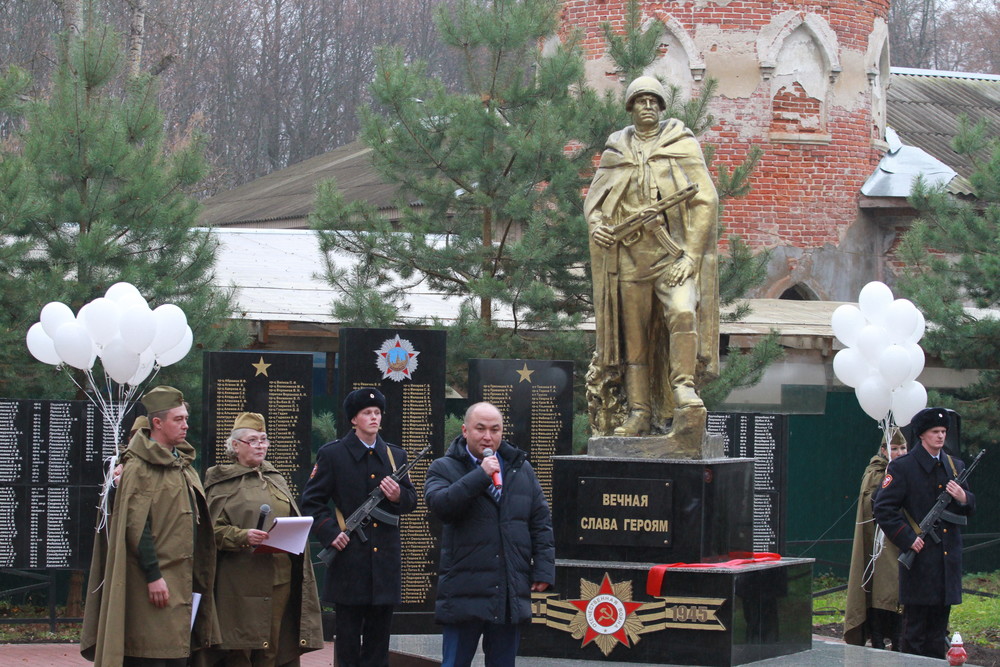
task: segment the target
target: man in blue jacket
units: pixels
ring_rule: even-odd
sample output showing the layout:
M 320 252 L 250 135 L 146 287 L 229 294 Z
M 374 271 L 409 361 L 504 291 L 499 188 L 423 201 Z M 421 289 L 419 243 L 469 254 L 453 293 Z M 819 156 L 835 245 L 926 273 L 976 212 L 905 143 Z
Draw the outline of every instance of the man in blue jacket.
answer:
M 379 434 L 382 414 L 386 407 L 385 397 L 375 388 L 363 388 L 349 393 L 344 401 L 344 411 L 353 428 L 347 435 L 320 448 L 313 471 L 302 494 L 301 513 L 314 516 L 313 533 L 324 548 L 331 545 L 340 552 L 333 566 L 327 573 L 321 599 L 335 605 L 336 619 L 335 655 L 337 667 L 388 667 L 390 627 L 394 606 L 401 602 L 401 545 L 398 516 L 414 511 L 417 501 L 415 490 L 407 475 L 398 484 L 389 475 L 408 461 L 405 449 L 385 442 Z M 367 542 L 344 532 L 344 521 L 361 505 L 377 485 L 386 496 L 378 506 L 379 513 L 364 529 Z
M 451 444 L 445 456 L 431 463 L 426 478 L 425 499 L 429 508 L 443 523 L 435 619 L 443 625 L 443 667 L 465 667 L 471 664 L 481 635 L 487 667 L 513 667 L 519 644 L 519 624 L 531 620 L 530 592 L 547 590 L 555 581 L 554 540 L 549 509 L 541 488 L 525 453 L 502 439 L 503 419 L 496 407 L 488 403 L 476 403 L 467 410 L 461 434 Z
M 955 480 L 965 467 L 960 459 L 950 456 L 943 449 L 950 420 L 948 412 L 940 408 L 926 408 L 912 419 L 912 435 L 919 441 L 911 446 L 908 454 L 890 462 L 874 503 L 873 514 L 886 536 L 903 552 L 910 550 L 917 552 L 911 568 L 899 567 L 899 602 L 903 607 L 902 652 L 944 659 L 948 649 L 947 631 L 951 605 L 961 604 L 962 542 L 960 526 L 944 518 L 934 528 L 941 541 L 937 542 L 918 533 L 919 523 L 933 506 L 943 490 L 953 499 L 946 509 L 952 516 L 973 514 L 976 498 L 966 485 L 959 485 Z

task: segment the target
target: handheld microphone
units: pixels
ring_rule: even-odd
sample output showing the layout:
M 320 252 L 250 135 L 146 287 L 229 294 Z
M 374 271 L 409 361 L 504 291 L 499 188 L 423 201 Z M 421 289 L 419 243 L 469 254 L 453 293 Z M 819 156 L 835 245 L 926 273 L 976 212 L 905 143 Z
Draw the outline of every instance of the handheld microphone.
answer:
M 265 521 L 271 510 L 270 506 L 267 504 L 262 504 L 260 507 L 260 512 L 256 528 L 258 530 L 263 530 L 263 526 Z
M 498 488 L 502 488 L 502 480 L 500 471 L 495 471 L 491 476 L 494 487 Z M 495 453 L 490 449 L 483 449 L 483 458 L 488 457 L 495 456 Z

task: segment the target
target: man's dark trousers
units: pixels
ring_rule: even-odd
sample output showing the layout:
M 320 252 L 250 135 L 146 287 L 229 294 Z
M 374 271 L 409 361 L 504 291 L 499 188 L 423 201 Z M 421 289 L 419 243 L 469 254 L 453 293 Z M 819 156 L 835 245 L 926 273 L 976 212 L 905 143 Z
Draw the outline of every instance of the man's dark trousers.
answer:
M 947 605 L 919 605 L 909 604 L 904 607 L 903 620 L 903 631 L 901 644 L 903 653 L 927 656 L 937 658 L 945 658 L 949 647 L 949 642 L 947 638 L 947 630 L 951 607 Z
M 351 605 L 335 604 L 336 618 L 335 653 L 337 660 L 337 667 L 388 667 L 387 657 L 389 648 L 391 618 L 394 610 L 393 605 Z
M 443 629 L 443 652 L 442 667 L 469 667 L 476 652 L 480 636 L 482 636 L 486 667 L 514 667 L 519 643 L 519 627 L 515 624 L 498 624 L 481 621 L 473 621 L 464 623 L 445 625 Z

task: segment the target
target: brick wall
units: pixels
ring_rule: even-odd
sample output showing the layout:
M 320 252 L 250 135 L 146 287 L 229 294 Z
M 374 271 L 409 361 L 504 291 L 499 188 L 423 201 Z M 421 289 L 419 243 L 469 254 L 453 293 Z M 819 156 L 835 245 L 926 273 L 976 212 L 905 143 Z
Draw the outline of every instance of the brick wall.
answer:
M 708 1 L 696 2 L 643 2 L 643 15 L 676 20 L 694 41 L 708 67 L 705 76 L 720 79 L 720 88 L 711 109 L 718 123 L 700 139 L 717 147 L 714 170 L 723 164 L 732 170 L 755 144 L 762 147 L 765 153 L 753 177 L 751 194 L 743 199 L 726 201 L 723 221 L 729 234 L 740 234 L 754 247 L 794 246 L 807 249 L 838 243 L 858 217 L 857 201 L 860 188 L 881 157 L 881 151 L 873 144 L 871 94 L 864 73 L 845 72 L 829 87 L 828 100 L 812 100 L 801 86 L 783 87 L 772 100 L 770 82 L 762 78 L 756 58 L 755 39 L 774 17 L 786 12 L 811 12 L 824 18 L 836 35 L 841 64 L 862 63 L 875 17 L 886 18 L 889 0 L 830 0 L 826 2 L 783 1 L 741 1 L 725 3 Z M 587 57 L 594 60 L 603 56 L 606 46 L 600 24 L 607 21 L 620 29 L 623 23 L 625 0 L 566 0 L 563 7 L 563 26 L 584 31 Z M 726 60 L 712 56 L 730 50 L 754 61 L 731 67 L 744 79 L 727 81 L 734 76 L 718 65 Z M 757 76 L 756 88 L 746 85 L 747 74 Z M 851 107 L 835 102 L 848 99 Z

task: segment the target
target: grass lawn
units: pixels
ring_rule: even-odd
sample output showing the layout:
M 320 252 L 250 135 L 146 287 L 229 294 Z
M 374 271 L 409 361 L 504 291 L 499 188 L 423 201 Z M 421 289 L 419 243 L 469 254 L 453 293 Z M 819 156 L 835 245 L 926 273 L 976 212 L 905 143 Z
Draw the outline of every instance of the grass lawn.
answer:
M 961 634 L 966 646 L 971 644 L 1000 649 L 1000 572 L 967 574 L 963 579 L 963 589 L 991 594 L 998 597 L 989 597 L 964 593 L 962 605 L 952 606 L 950 620 L 950 630 Z M 813 628 L 843 624 L 846 599 L 846 589 L 813 598 Z M 846 585 L 846 579 L 823 575 L 815 578 L 813 588 L 814 593 Z

